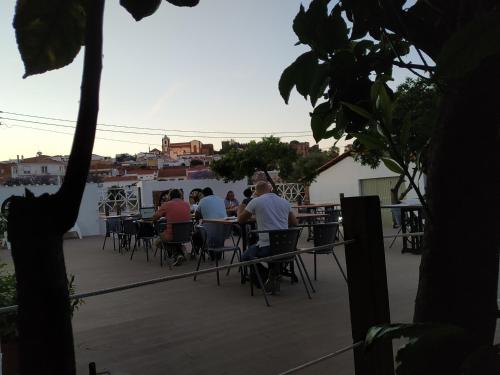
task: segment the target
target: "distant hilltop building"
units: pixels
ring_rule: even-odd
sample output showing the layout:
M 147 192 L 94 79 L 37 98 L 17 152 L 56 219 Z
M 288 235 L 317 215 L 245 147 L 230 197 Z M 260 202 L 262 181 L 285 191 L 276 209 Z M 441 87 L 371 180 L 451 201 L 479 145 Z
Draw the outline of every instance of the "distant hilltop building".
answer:
M 188 142 L 172 143 L 171 144 L 170 139 L 167 135 L 162 138 L 162 151 L 164 155 L 172 159 L 176 159 L 181 156 L 186 155 L 213 155 L 214 151 L 213 144 L 204 144 L 197 140 L 192 140 Z

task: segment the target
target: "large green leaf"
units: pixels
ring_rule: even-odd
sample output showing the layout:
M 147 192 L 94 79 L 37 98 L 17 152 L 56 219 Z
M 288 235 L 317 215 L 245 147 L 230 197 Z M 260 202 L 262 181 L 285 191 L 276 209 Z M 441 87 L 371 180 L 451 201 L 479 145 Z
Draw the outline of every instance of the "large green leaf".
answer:
M 450 37 L 443 47 L 437 59 L 437 75 L 443 77 L 453 79 L 459 78 L 471 71 L 479 67 L 482 61 L 488 57 L 500 54 L 500 11 L 498 10 L 493 12 L 477 17 Z
M 315 44 L 316 34 L 316 28 L 319 23 L 327 19 L 327 5 L 330 0 L 313 0 L 309 6 L 308 10 L 306 12 L 302 4 L 293 22 L 293 29 L 297 36 L 300 43 L 310 45 Z
M 327 86 L 329 82 L 330 64 L 328 63 L 324 63 L 317 65 L 316 70 L 314 76 L 310 85 L 309 94 L 311 103 L 314 107 L 318 99 L 323 96 Z
M 84 42 L 86 16 L 84 4 L 86 0 L 18 0 L 13 24 L 19 49 L 25 68 L 24 78 L 34 74 L 39 74 L 66 66 L 74 60 Z
M 120 5 L 124 7 L 133 17 L 136 21 L 140 21 L 143 18 L 151 15 L 156 12 L 159 7 L 161 3 L 161 0 L 120 0 Z
M 331 108 L 329 102 L 325 102 L 318 105 L 311 114 L 311 128 L 313 132 L 313 136 L 316 142 L 320 141 L 320 140 L 325 138 L 327 130 L 330 126 L 335 120 L 335 115 Z
M 404 171 L 402 167 L 397 163 L 393 160 L 388 158 L 381 158 L 382 161 L 387 168 L 393 172 L 398 174 L 400 175 L 404 174 Z
M 349 42 L 348 33 L 349 31 L 345 22 L 341 15 L 340 9 L 337 5 L 328 17 L 320 20 L 317 26 L 315 37 L 315 41 L 320 49 L 328 53 L 332 53 L 338 49 L 346 48 Z
M 373 83 L 371 90 L 371 97 L 374 109 L 380 112 L 382 116 L 383 123 L 388 129 L 392 129 L 392 123 L 393 111 L 394 107 L 392 101 L 389 96 L 387 90 L 385 83 L 379 80 L 378 80 Z
M 386 149 L 387 148 L 384 137 L 377 133 L 355 133 L 357 134 L 353 134 L 367 149 L 372 150 L 378 150 L 382 151 Z
M 318 60 L 316 54 L 311 51 L 305 53 L 300 56 L 288 67 L 284 70 L 280 78 L 278 86 L 281 95 L 286 103 L 288 104 L 290 93 L 294 86 L 297 85 L 297 91 L 305 97 L 309 94 L 312 81 L 316 73 L 316 69 L 318 65 Z
M 192 7 L 196 6 L 199 2 L 199 0 L 165 0 L 172 4 L 176 6 L 187 7 Z
M 367 111 L 363 108 L 353 104 L 345 102 L 341 102 L 341 104 L 357 114 L 363 117 L 368 120 L 373 120 L 373 115 L 369 112 Z

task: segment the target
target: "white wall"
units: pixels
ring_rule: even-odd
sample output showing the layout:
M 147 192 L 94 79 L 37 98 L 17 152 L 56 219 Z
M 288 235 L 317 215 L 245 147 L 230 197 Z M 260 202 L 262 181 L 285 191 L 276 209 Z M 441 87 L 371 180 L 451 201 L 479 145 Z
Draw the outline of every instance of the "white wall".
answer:
M 184 199 L 188 201 L 190 192 L 196 188 L 202 189 L 206 187 L 211 187 L 214 192 L 214 194 L 222 198 L 225 198 L 227 191 L 231 190 L 235 193 L 235 197 L 241 202 L 244 197 L 243 192 L 248 186 L 246 180 L 243 180 L 232 183 L 233 182 L 226 183 L 221 180 L 211 179 L 203 179 L 199 180 L 166 181 L 140 181 L 136 184 L 141 190 L 141 200 L 143 208 L 153 206 L 153 191 L 160 191 L 175 188 L 184 190 Z
M 339 196 L 341 192 L 346 197 L 360 195 L 360 180 L 373 178 L 396 177 L 399 175 L 389 170 L 382 162 L 377 169 L 373 169 L 368 166 L 364 166 L 357 162 L 351 157 L 346 158 L 322 172 L 310 186 L 309 190 L 310 196 L 310 201 L 315 203 L 332 202 L 338 203 L 340 200 Z M 407 198 L 415 198 L 416 194 L 413 189 L 408 193 Z M 423 193 L 423 177 L 419 182 Z M 408 187 L 408 180 L 404 182 Z
M 81 231 L 83 236 L 100 235 L 100 228 L 98 210 L 98 192 L 97 184 L 87 184 L 85 188 L 84 193 L 80 207 L 77 223 Z M 0 186 L 0 205 L 8 198 L 13 195 L 24 196 L 25 190 L 26 188 L 35 194 L 35 196 L 39 196 L 45 193 L 55 193 L 60 187 L 56 185 L 32 185 L 28 186 L 14 186 L 10 187 L 4 186 Z
M 55 164 L 27 163 L 25 164 L 21 163 L 12 167 L 12 177 L 19 177 L 37 175 L 48 175 L 65 176 L 65 166 L 62 164 Z M 47 173 L 42 172 L 42 166 L 47 167 Z M 17 173 L 15 172 L 17 167 Z

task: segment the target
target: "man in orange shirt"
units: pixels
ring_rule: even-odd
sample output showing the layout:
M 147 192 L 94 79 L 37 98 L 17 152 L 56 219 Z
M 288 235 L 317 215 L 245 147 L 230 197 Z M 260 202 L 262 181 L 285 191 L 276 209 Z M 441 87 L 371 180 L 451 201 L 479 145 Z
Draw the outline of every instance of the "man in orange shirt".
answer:
M 163 203 L 155 214 L 153 219 L 157 220 L 162 217 L 165 217 L 167 223 L 165 231 L 159 235 L 162 241 L 171 241 L 173 237 L 172 227 L 172 223 L 190 221 L 191 219 L 190 207 L 189 203 L 182 200 L 181 192 L 177 189 L 172 189 L 169 194 L 169 198 L 167 202 Z M 174 261 L 173 265 L 180 265 L 185 259 L 181 245 L 175 247 L 172 256 Z

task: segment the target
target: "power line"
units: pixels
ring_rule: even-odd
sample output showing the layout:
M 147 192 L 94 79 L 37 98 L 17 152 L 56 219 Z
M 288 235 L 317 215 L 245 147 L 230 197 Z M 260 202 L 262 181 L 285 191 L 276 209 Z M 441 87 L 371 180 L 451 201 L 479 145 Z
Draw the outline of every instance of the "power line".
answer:
M 37 121 L 17 119 L 10 118 L 4 117 L 0 117 L 0 119 L 36 124 L 75 129 L 75 126 L 43 122 Z M 149 133 L 129 131 L 125 131 L 105 129 L 95 129 L 98 131 L 116 133 L 129 134 L 142 135 L 161 136 L 165 135 L 162 133 Z M 296 138 L 311 137 L 308 135 L 284 135 L 279 138 Z M 250 139 L 261 138 L 258 136 L 239 136 L 235 137 L 230 137 L 237 139 Z M 172 135 L 180 138 L 195 138 L 199 136 L 195 134 L 191 134 L 189 135 Z M 203 135 L 203 138 L 219 139 L 227 137 L 221 136 L 213 136 Z M 15 125 L 10 124 L 11 126 Z
M 45 122 L 12 118 L 6 117 L 0 117 L 0 119 L 35 124 L 67 128 L 75 129 L 75 126 Z M 97 129 L 97 131 L 116 133 L 129 134 L 142 135 L 159 136 L 163 136 L 165 133 L 146 133 L 142 132 L 121 130 L 101 129 Z M 309 135 L 284 135 L 279 138 L 297 138 L 310 137 Z M 251 139 L 260 138 L 257 136 L 233 136 L 230 138 L 241 139 Z M 174 135 L 175 137 L 184 138 L 195 138 L 200 135 L 193 134 L 188 135 Z M 220 139 L 225 137 L 221 136 L 217 136 L 203 135 L 203 138 Z
M 191 133 L 193 132 L 207 134 L 230 134 L 257 135 L 263 136 L 261 135 L 288 134 L 302 134 L 306 133 L 310 135 L 312 133 L 309 131 L 293 131 L 271 132 L 267 133 L 251 132 L 215 131 L 190 130 L 178 129 L 174 129 L 154 128 L 125 125 L 110 124 L 98 123 L 99 126 L 113 127 L 135 129 L 146 130 L 161 131 L 165 133 L 177 132 L 186 133 Z M 75 120 L 64 119 L 53 117 L 49 117 L 4 111 L 0 111 L 0 113 L 32 118 L 36 118 L 48 120 L 68 122 L 75 123 Z
M 42 129 L 34 127 L 26 126 L 15 124 L 16 125 L 12 124 L 9 125 L 11 127 L 15 127 L 29 129 L 41 131 L 45 132 L 61 134 L 66 135 L 72 136 L 75 134 L 58 131 L 50 129 Z M 141 142 L 133 141 L 122 140 L 106 138 L 99 137 L 95 137 L 96 139 L 103 140 L 118 142 L 127 143 L 139 144 L 143 145 L 156 146 L 161 146 L 158 144 Z M 8 124 L 0 124 L 1 125 L 6 125 Z

